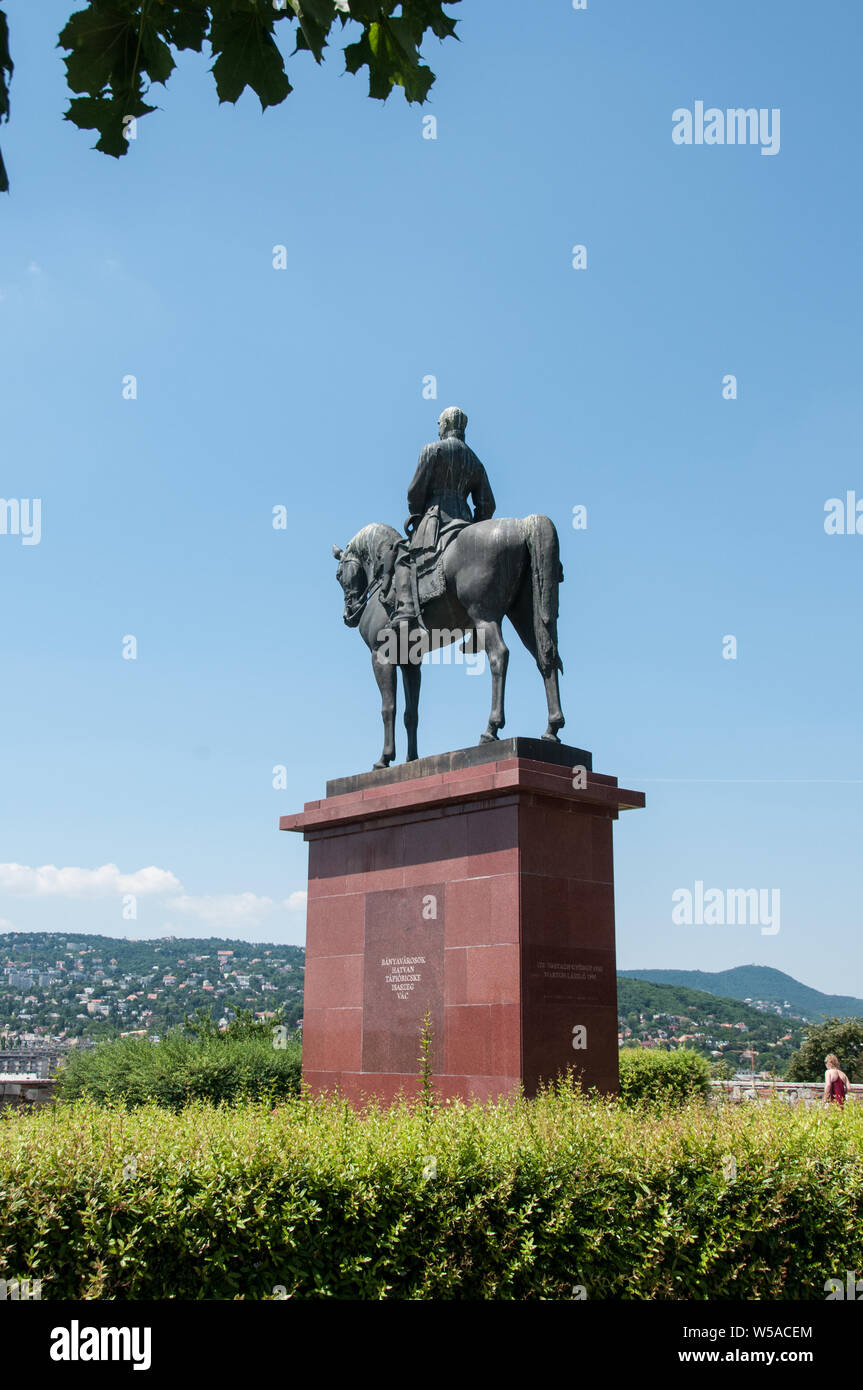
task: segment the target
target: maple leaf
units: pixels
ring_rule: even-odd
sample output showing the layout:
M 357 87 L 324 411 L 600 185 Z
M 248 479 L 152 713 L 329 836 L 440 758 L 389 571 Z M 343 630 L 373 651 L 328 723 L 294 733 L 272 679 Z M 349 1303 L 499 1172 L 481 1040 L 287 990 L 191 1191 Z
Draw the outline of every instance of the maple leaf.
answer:
M 263 109 L 282 102 L 292 89 L 284 67 L 284 60 L 271 32 L 272 17 L 266 22 L 255 9 L 218 15 L 214 12 L 209 38 L 214 54 L 218 54 L 212 68 L 220 102 L 236 102 L 247 85 L 257 93 Z

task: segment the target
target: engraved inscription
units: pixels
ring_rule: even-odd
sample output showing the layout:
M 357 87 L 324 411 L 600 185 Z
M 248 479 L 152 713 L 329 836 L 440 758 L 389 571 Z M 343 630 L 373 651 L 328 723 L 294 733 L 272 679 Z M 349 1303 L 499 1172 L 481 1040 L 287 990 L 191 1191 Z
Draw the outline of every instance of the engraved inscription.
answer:
M 426 963 L 425 956 L 388 958 L 382 959 L 381 965 L 387 973 L 385 977 L 387 983 L 399 999 L 407 1000 L 414 987 L 422 981 L 421 969 Z
M 614 1003 L 616 996 L 615 962 L 613 952 L 594 948 L 557 945 L 553 947 L 534 947 L 528 949 L 526 961 L 530 996 L 540 1006 L 556 1000 L 580 1001 L 587 1003 Z
M 427 1011 L 431 1018 L 432 1064 L 439 1071 L 442 1061 L 445 889 L 442 883 L 368 893 L 365 902 L 365 927 L 362 1070 L 372 1072 L 417 1075 L 423 1022 Z

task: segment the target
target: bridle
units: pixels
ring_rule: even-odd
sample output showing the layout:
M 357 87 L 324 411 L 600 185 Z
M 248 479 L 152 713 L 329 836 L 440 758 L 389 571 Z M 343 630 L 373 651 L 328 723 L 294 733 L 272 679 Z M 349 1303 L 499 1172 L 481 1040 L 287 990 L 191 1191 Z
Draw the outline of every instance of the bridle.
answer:
M 368 582 L 363 592 L 351 608 L 345 607 L 344 618 L 345 622 L 351 622 L 362 613 L 372 593 L 379 586 L 381 581 L 377 579 Z M 343 556 L 340 563 L 344 564 L 346 560 L 363 568 L 362 563 L 357 556 Z

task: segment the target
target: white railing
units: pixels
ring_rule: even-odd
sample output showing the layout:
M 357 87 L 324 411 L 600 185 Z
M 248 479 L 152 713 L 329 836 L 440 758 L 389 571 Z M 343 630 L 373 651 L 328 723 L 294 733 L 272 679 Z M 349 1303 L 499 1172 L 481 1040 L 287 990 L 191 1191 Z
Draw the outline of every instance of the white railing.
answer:
M 823 1102 L 824 1082 L 809 1082 L 771 1081 L 756 1078 L 749 1080 L 711 1081 L 712 1100 L 736 1103 L 774 1100 L 781 1103 L 792 1104 L 817 1105 Z M 846 1101 L 857 1103 L 863 1102 L 863 1084 L 850 1084 Z

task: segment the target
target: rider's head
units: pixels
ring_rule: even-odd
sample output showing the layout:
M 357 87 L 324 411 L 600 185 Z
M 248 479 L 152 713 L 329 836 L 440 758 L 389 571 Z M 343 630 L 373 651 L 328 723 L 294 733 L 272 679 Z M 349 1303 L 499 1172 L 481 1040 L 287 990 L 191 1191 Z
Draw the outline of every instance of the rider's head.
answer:
M 451 435 L 464 439 L 467 423 L 467 417 L 464 411 L 457 407 L 448 407 L 441 414 L 438 421 L 439 437 L 443 439 Z

